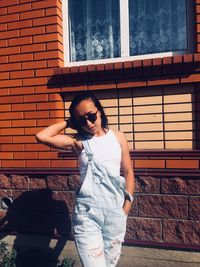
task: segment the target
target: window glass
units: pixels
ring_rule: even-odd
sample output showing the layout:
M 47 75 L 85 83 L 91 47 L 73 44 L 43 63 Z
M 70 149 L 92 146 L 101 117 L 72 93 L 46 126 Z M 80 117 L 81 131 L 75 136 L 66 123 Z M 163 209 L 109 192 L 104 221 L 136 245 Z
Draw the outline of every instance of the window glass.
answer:
M 69 25 L 70 47 L 70 57 L 72 62 L 77 61 L 81 61 L 97 59 L 115 58 L 120 56 L 120 24 L 119 5 L 119 1 L 113 0 L 69 0 Z
M 130 50 L 130 56 L 173 51 L 173 52 L 187 49 L 187 5 L 186 0 L 129 0 L 129 32 L 130 36 L 129 40 Z

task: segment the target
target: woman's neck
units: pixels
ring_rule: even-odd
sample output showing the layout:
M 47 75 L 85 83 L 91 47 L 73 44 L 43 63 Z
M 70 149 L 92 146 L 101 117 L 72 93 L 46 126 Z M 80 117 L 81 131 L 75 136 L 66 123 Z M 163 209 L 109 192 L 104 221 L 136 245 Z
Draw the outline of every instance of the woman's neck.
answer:
M 110 130 L 108 129 L 102 128 L 94 134 L 94 136 L 99 137 L 104 135 Z

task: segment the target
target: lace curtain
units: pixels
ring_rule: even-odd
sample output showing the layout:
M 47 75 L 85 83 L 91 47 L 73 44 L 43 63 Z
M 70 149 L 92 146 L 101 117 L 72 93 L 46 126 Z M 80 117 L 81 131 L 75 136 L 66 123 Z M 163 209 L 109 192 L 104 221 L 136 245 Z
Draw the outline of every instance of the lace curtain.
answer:
M 98 59 L 112 58 L 120 56 L 120 30 L 119 7 L 119 0 L 70 0 L 69 3 L 69 16 L 70 38 L 70 51 L 71 61 L 80 61 Z
M 187 13 L 186 0 L 129 0 L 129 11 L 130 33 L 130 56 L 136 55 L 156 53 L 163 52 L 184 50 L 187 49 L 187 30 L 186 23 Z
M 130 56 L 164 52 L 186 50 L 187 48 L 187 0 L 129 0 L 129 38 Z M 121 56 L 120 35 L 120 19 L 119 0 L 69 0 L 69 17 L 70 61 L 81 61 L 97 59 L 115 58 Z

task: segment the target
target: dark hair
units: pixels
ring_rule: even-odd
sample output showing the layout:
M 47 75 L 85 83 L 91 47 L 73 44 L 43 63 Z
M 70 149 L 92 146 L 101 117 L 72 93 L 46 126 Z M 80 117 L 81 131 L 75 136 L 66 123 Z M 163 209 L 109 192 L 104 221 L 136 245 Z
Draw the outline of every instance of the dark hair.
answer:
M 82 92 L 75 96 L 71 103 L 70 108 L 69 106 L 69 111 L 73 126 L 78 132 L 81 136 L 84 136 L 88 134 L 87 132 L 83 130 L 83 129 L 79 124 L 75 116 L 74 111 L 77 105 L 84 100 L 90 99 L 101 113 L 101 125 L 103 129 L 107 129 L 108 127 L 108 121 L 107 117 L 99 100 L 90 92 Z

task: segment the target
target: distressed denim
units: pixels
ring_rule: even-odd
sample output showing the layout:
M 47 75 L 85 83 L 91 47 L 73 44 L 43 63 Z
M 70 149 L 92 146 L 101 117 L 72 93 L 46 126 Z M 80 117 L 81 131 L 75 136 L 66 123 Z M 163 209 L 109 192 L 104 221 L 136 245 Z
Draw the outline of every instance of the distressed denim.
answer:
M 77 194 L 76 203 L 73 215 L 73 226 L 75 242 L 83 267 L 115 267 L 120 257 L 122 241 L 123 242 L 126 229 L 126 224 L 127 216 L 123 209 L 124 200 L 125 180 L 123 176 L 114 177 L 100 164 L 93 159 L 92 151 L 90 149 L 89 144 L 87 140 L 82 142 L 88 158 L 88 164 L 85 178 Z

